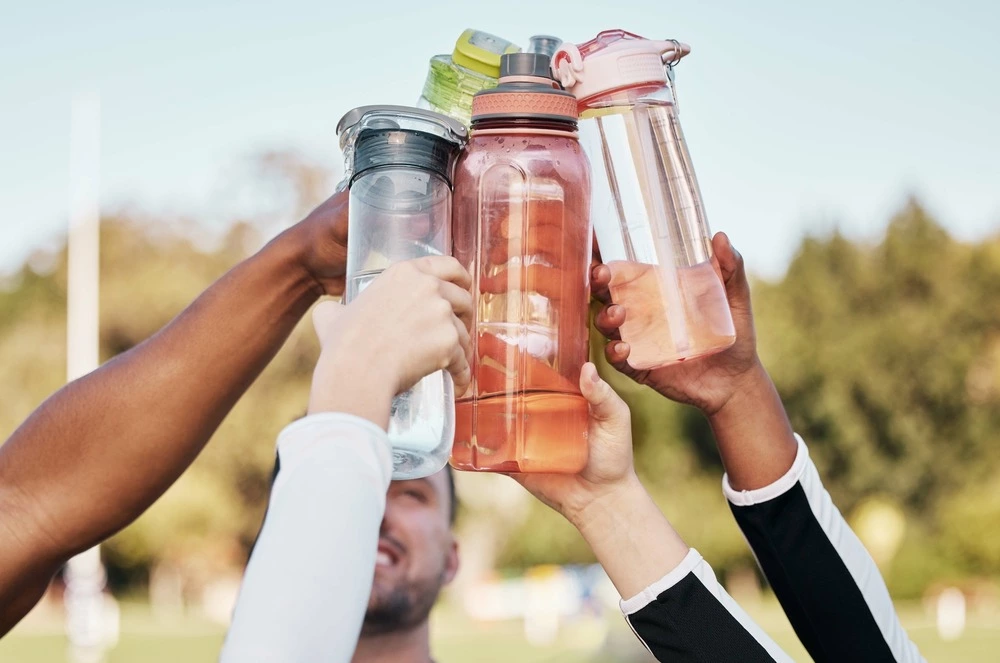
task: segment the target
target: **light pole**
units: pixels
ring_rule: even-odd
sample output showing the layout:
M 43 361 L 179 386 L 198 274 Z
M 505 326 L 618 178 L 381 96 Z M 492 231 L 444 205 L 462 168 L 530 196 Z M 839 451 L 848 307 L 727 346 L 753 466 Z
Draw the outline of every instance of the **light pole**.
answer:
M 97 94 L 74 97 L 71 109 L 70 160 L 70 216 L 68 240 L 67 315 L 67 380 L 72 381 L 96 369 L 99 363 L 99 178 L 100 156 L 100 103 Z M 71 559 L 67 565 L 65 598 L 67 635 L 69 642 L 69 660 L 73 663 L 97 663 L 103 660 L 109 632 L 103 593 L 107 578 L 101 561 L 99 548 L 95 546 Z

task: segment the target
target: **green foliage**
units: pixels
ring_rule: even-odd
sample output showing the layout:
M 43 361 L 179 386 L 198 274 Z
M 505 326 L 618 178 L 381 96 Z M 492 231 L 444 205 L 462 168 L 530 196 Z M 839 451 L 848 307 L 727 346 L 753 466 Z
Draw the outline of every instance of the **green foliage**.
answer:
M 847 514 L 865 497 L 878 495 L 899 506 L 907 517 L 906 540 L 887 573 L 893 590 L 916 596 L 936 578 L 1000 574 L 1000 454 L 996 453 L 1000 416 L 1000 237 L 971 246 L 949 237 L 914 200 L 893 219 L 878 244 L 855 243 L 838 234 L 804 241 L 783 280 L 753 284 L 761 355 L 777 383 L 795 427 L 805 438 L 836 502 Z M 245 552 L 256 534 L 265 505 L 277 431 L 304 411 L 317 346 L 304 321 L 271 365 L 238 404 L 188 474 L 145 515 L 107 544 L 107 561 L 130 578 L 160 560 L 215 553 L 220 539 Z M 102 358 L 128 350 L 162 327 L 213 280 L 238 261 L 259 240 L 249 226 L 237 226 L 212 250 L 198 249 L 174 223 L 123 216 L 105 220 L 102 232 Z M 599 360 L 599 367 L 632 407 L 637 466 L 645 484 L 683 535 L 721 571 L 751 560 L 720 491 L 721 469 L 709 429 L 698 412 L 671 403 L 620 376 Z M 61 253 L 49 273 L 26 266 L 8 279 L 0 293 L 0 364 L 4 369 L 0 431 L 5 436 L 65 379 L 65 253 Z M 593 559 L 576 532 L 552 512 L 534 503 L 522 525 L 508 537 L 499 561 L 509 567 L 552 562 L 585 562 Z M 592 333 L 595 359 L 603 356 L 601 338 Z

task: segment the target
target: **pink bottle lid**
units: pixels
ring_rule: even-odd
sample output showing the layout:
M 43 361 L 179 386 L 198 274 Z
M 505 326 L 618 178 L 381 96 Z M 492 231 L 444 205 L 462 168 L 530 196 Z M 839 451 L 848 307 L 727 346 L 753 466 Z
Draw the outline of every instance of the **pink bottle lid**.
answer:
M 496 88 L 481 91 L 473 97 L 472 119 L 474 123 L 487 119 L 499 118 L 550 119 L 575 122 L 578 117 L 576 97 L 560 88 L 558 84 L 551 76 L 550 58 L 546 55 L 530 53 L 514 53 L 501 56 L 500 78 Z
M 650 40 L 623 30 L 617 29 L 600 32 L 594 39 L 579 45 L 564 43 L 553 56 L 552 67 L 554 77 L 581 102 L 610 91 L 643 85 L 664 84 L 668 81 L 665 64 L 674 64 L 690 51 L 690 47 L 675 40 Z

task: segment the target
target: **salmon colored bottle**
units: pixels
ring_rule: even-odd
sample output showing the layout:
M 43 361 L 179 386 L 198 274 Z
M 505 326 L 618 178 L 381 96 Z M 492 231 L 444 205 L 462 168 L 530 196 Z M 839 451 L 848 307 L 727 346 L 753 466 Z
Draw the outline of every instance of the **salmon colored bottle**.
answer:
M 456 469 L 505 472 L 578 472 L 587 462 L 588 406 L 579 389 L 580 370 L 588 358 L 589 270 L 592 240 L 589 164 L 577 140 L 577 100 L 551 79 L 549 58 L 542 54 L 520 53 L 502 56 L 500 82 L 496 88 L 478 93 L 474 98 L 470 143 L 456 166 L 453 217 L 454 254 L 474 277 L 475 310 L 473 380 L 469 390 L 456 401 L 456 433 L 451 462 Z

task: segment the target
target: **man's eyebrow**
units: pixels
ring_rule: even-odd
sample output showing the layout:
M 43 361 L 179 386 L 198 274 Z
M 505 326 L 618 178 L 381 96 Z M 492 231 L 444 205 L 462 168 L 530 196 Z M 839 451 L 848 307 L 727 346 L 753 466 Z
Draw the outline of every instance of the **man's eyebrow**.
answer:
M 433 482 L 430 481 L 429 477 L 423 477 L 421 478 L 416 478 L 412 479 L 400 480 L 397 484 L 397 485 L 418 483 L 422 485 L 427 486 L 431 488 L 432 492 L 437 493 L 437 491 L 435 490 Z

